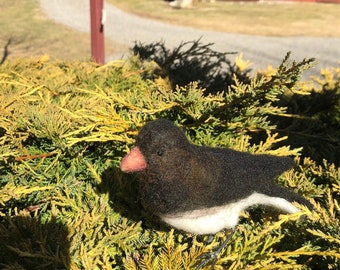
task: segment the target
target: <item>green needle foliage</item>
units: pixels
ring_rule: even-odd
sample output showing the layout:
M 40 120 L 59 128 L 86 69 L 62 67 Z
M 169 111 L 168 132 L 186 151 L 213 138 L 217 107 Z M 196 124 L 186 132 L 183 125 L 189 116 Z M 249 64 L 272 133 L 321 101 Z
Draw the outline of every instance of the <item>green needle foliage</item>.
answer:
M 183 42 L 177 47 L 172 50 L 168 49 L 163 42 L 159 42 L 148 44 L 143 44 L 137 41 L 132 50 L 134 54 L 139 56 L 143 60 L 154 61 L 159 67 L 152 72 L 158 75 L 165 74 L 169 79 L 173 89 L 179 86 L 185 86 L 191 82 L 196 81 L 199 87 L 205 89 L 205 94 L 218 92 L 235 83 L 235 79 L 245 82 L 249 82 L 249 75 L 250 69 L 233 63 L 227 58 L 231 54 L 236 54 L 232 52 L 228 53 L 217 52 L 210 48 L 212 44 L 203 44 L 199 40 L 193 41 Z
M 316 91 L 322 92 L 339 85 L 338 81 L 331 87 L 326 76 L 320 77 L 321 90 L 310 84 L 300 84 L 299 79 L 301 73 L 312 65 L 312 60 L 304 60 L 298 63 L 290 62 L 288 55 L 273 74 L 262 74 L 244 81 L 233 75 L 233 84 L 220 91 L 208 94 L 195 82 L 174 88 L 167 74 L 155 72 L 159 67 L 155 62 L 132 56 L 126 61 L 115 61 L 103 66 L 88 62 L 70 62 L 50 61 L 47 56 L 36 59 L 20 59 L 0 65 L 0 265 L 2 269 L 194 269 L 199 263 L 199 256 L 215 247 L 225 239 L 228 233 L 219 232 L 210 243 L 205 236 L 196 236 L 170 229 L 143 211 L 137 197 L 135 176 L 121 174 L 118 163 L 134 142 L 139 129 L 147 121 L 161 117 L 173 120 L 184 129 L 189 139 L 195 144 L 231 148 L 254 153 L 265 153 L 284 156 L 295 156 L 296 167 L 282 175 L 278 180 L 281 185 L 286 186 L 308 198 L 316 208 L 313 212 L 301 207 L 303 212 L 292 215 L 279 215 L 271 210 L 251 209 L 243 214 L 237 231 L 217 262 L 216 269 L 336 269 L 340 267 L 340 226 L 339 222 L 340 170 L 336 165 L 325 159 L 318 163 L 307 157 L 299 157 L 302 145 L 296 143 L 291 148 L 289 132 L 282 134 L 280 125 L 287 125 L 286 120 L 298 119 L 299 111 L 290 112 L 289 101 L 311 96 Z M 334 106 L 326 118 L 335 125 L 339 115 Z

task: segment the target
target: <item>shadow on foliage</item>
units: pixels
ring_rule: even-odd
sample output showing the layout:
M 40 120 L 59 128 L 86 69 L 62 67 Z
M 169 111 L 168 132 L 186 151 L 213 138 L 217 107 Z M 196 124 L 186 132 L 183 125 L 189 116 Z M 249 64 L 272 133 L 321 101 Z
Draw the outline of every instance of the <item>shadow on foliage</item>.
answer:
M 340 86 L 338 85 L 333 89 L 324 89 L 319 92 L 314 91 L 309 95 L 294 95 L 288 98 L 282 98 L 279 105 L 287 107 L 287 111 L 292 117 L 287 118 L 273 119 L 273 121 L 277 121 L 278 129 L 282 135 L 288 135 L 288 144 L 294 147 L 303 147 L 302 153 L 304 157 L 309 157 L 321 164 L 323 159 L 340 166 Z
M 139 222 L 142 221 L 142 226 L 149 228 L 153 228 L 159 231 L 166 231 L 170 230 L 162 223 L 158 217 L 151 214 L 145 211 L 142 206 L 140 200 L 140 196 L 138 192 L 138 185 L 137 176 L 134 174 L 126 174 L 122 172 L 119 168 L 112 166 L 105 170 L 101 175 L 102 182 L 96 187 L 100 193 L 109 193 L 109 198 L 113 208 L 123 216 L 135 222 Z
M 1 269 L 66 269 L 70 269 L 70 241 L 68 238 L 68 228 L 53 218 L 51 221 L 44 222 L 35 217 L 28 215 L 23 216 L 7 217 L 1 217 L 0 228 L 0 265 Z
M 299 247 L 311 245 L 315 247 L 319 247 L 319 252 L 327 252 L 327 250 L 335 250 L 339 247 L 336 243 L 332 243 L 326 240 L 327 239 L 317 238 L 308 232 L 306 228 L 310 230 L 319 230 L 321 225 L 314 222 L 308 222 L 308 220 L 305 222 L 292 222 L 284 223 L 281 227 L 283 231 L 292 232 L 298 231 L 298 233 L 285 233 L 283 239 L 278 243 L 273 248 L 279 252 L 285 252 L 288 250 L 295 250 Z M 297 264 L 303 265 L 307 269 L 319 270 L 328 269 L 339 269 L 340 265 L 339 261 L 336 257 L 332 256 L 311 256 L 307 254 L 305 255 L 301 255 L 296 257 Z M 333 228 L 327 228 L 331 230 Z
M 283 142 L 295 148 L 303 147 L 303 156 L 307 156 L 320 163 L 324 159 L 335 164 L 340 165 L 340 86 L 338 81 L 333 87 L 326 83 L 321 91 L 314 91 L 309 95 L 295 94 L 291 96 L 282 95 L 275 105 L 287 108 L 288 117 L 278 116 L 270 116 L 271 122 L 277 125 L 277 131 L 283 136 L 288 135 L 288 141 Z M 153 75 L 168 77 L 173 91 L 178 86 L 184 86 L 195 80 L 200 88 L 206 89 L 205 94 L 213 94 L 226 90 L 235 83 L 235 78 L 245 84 L 249 84 L 250 80 L 249 74 L 251 70 L 240 71 L 238 67 L 227 59 L 228 53 L 220 53 L 211 49 L 211 44 L 202 44 L 198 39 L 197 41 L 183 42 L 178 47 L 171 50 L 165 47 L 164 42 L 160 42 L 148 44 L 136 43 L 132 50 L 134 54 L 139 56 L 141 60 L 154 61 L 160 67 L 153 70 Z M 282 87 L 293 88 L 299 79 L 302 72 L 311 60 L 307 60 L 300 63 L 296 63 L 289 67 L 284 67 L 277 73 L 275 78 L 265 83 L 262 87 Z M 252 135 L 255 143 L 258 138 L 263 139 L 262 135 L 266 136 L 264 130 L 263 133 Z M 242 105 L 242 99 L 238 105 Z
M 160 42 L 148 44 L 143 44 L 137 41 L 132 49 L 134 54 L 139 56 L 141 60 L 155 61 L 161 69 L 158 75 L 164 76 L 168 76 L 173 90 L 178 86 L 186 86 L 191 82 L 196 81 L 199 87 L 206 89 L 205 94 L 220 92 L 226 90 L 228 86 L 234 85 L 234 75 L 241 82 L 246 83 L 250 82 L 249 76 L 250 68 L 242 71 L 226 57 L 227 55 L 234 54 L 233 52 L 225 53 L 218 52 L 211 49 L 212 43 L 202 44 L 199 40 L 195 41 L 183 42 L 177 47 L 172 50 L 166 48 L 164 42 Z

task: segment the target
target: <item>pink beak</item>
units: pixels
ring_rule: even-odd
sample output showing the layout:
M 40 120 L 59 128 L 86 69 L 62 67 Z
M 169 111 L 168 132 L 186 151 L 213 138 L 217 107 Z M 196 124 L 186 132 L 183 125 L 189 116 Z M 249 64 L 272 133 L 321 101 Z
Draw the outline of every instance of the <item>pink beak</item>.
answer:
M 124 172 L 130 173 L 132 172 L 136 172 L 144 170 L 147 166 L 147 164 L 143 155 L 138 147 L 135 147 L 131 149 L 131 150 L 122 160 L 120 164 L 120 169 Z

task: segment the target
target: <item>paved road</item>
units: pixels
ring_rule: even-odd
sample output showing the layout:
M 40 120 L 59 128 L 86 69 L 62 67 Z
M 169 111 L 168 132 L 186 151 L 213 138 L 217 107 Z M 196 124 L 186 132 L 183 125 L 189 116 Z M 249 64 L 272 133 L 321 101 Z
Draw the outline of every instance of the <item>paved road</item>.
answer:
M 136 40 L 146 43 L 156 42 L 163 39 L 169 48 L 176 46 L 183 41 L 189 41 L 201 38 L 203 43 L 214 43 L 213 49 L 223 52 L 230 52 L 234 51 L 243 53 L 245 59 L 249 60 L 254 63 L 253 69 L 263 68 L 270 64 L 274 66 L 280 64 L 287 51 L 292 51 L 292 57 L 296 60 L 300 60 L 304 58 L 315 57 L 319 62 L 318 66 L 307 74 L 318 74 L 318 70 L 323 67 L 338 66 L 340 59 L 340 38 L 291 37 L 276 37 L 254 36 L 202 30 L 168 24 L 157 21 L 139 17 L 122 11 L 112 5 L 105 3 L 105 7 L 107 18 L 105 25 L 105 36 L 110 39 L 119 43 L 128 45 L 130 48 Z M 42 9 L 51 19 L 83 32 L 90 32 L 90 21 L 89 0 L 39 0 Z M 122 51 L 117 55 L 111 56 L 107 56 L 107 59 L 121 58 L 126 52 Z M 160 5 L 166 3 L 160 1 Z

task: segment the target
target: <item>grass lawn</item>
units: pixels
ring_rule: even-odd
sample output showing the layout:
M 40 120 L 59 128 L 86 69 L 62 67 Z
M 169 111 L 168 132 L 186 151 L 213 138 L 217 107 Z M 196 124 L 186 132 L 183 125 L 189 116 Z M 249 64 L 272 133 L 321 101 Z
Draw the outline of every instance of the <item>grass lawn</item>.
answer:
M 242 2 L 216 1 L 215 3 L 206 3 L 198 2 L 192 9 L 174 9 L 168 6 L 168 2 L 160 0 L 109 0 L 107 1 L 126 11 L 142 16 L 176 24 L 189 26 L 204 29 L 255 35 L 286 36 L 309 36 L 332 37 L 340 37 L 340 5 L 335 4 L 279 2 L 269 1 L 260 3 L 256 2 L 252 2 L 248 3 Z
M 127 0 L 123 1 L 113 0 L 107 1 L 124 10 L 141 16 L 155 19 L 170 23 L 212 30 L 257 35 L 263 35 L 286 36 L 290 35 L 311 36 L 327 36 L 340 37 L 340 5 L 332 4 L 300 3 L 237 3 L 222 1 L 218 1 L 214 3 L 198 3 L 191 9 L 173 9 L 169 7 L 166 1 L 158 0 Z M 90 35 L 86 33 L 81 33 L 70 28 L 56 23 L 49 19 L 39 7 L 38 0 L 0 0 L 0 28 L 1 32 L 0 39 L 0 62 L 7 46 L 8 59 L 25 56 L 31 56 L 47 54 L 54 58 L 69 60 L 86 60 L 90 58 Z M 106 55 L 112 55 L 121 50 L 123 46 L 107 40 L 106 45 Z
M 87 33 L 81 33 L 70 28 L 56 23 L 49 19 L 40 8 L 37 0 L 0 0 L 0 29 L 1 33 L 0 38 L 0 62 L 4 55 L 6 43 L 8 56 L 7 59 L 26 56 L 33 56 L 47 54 L 54 58 L 66 60 L 87 60 L 91 58 L 90 45 L 90 35 Z M 111 55 L 115 53 L 116 46 L 122 46 L 111 42 L 107 42 L 106 47 L 106 54 Z

